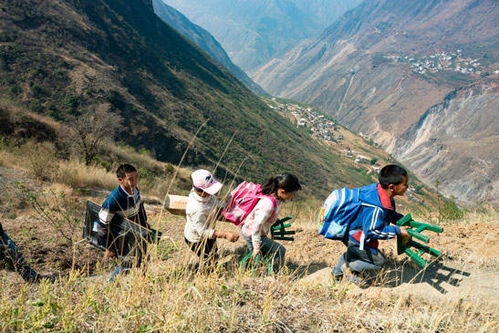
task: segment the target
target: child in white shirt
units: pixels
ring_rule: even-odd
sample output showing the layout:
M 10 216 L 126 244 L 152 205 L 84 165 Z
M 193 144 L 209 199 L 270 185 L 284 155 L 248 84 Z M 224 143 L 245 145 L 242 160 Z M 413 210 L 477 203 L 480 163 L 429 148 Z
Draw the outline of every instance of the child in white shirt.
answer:
M 215 219 L 217 202 L 216 194 L 221 189 L 222 184 L 216 181 L 210 172 L 201 168 L 192 173 L 193 188 L 189 195 L 186 210 L 186 222 L 184 230 L 185 241 L 196 254 L 206 260 L 210 259 L 217 260 L 216 247 L 216 238 L 224 238 L 232 242 L 236 242 L 240 236 L 230 232 L 218 231 L 210 227 L 210 223 L 209 219 L 210 215 Z

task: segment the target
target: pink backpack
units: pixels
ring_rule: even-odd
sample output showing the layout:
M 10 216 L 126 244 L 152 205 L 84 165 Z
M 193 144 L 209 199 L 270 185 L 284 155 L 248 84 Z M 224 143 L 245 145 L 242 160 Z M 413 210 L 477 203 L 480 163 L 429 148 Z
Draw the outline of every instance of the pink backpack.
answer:
M 236 225 L 241 225 L 249 214 L 254 208 L 261 198 L 266 197 L 271 200 L 275 209 L 277 206 L 276 199 L 272 196 L 266 195 L 261 193 L 262 189 L 262 185 L 244 181 L 236 187 L 231 193 L 231 194 L 227 200 L 225 208 L 222 214 L 223 214 L 224 218 Z

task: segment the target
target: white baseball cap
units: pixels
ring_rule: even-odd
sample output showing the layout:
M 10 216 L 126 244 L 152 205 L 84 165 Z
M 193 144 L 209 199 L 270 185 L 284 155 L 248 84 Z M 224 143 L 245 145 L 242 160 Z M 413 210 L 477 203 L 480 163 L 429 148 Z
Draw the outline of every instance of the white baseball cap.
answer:
M 209 194 L 214 195 L 220 190 L 223 185 L 214 179 L 213 175 L 209 171 L 202 169 L 194 171 L 191 175 L 194 187 L 200 189 Z

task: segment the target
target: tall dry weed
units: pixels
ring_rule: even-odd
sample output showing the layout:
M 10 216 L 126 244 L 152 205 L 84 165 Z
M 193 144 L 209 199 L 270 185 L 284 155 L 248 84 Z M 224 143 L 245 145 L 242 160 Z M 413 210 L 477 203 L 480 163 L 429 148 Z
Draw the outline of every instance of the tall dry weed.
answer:
M 17 162 L 16 164 L 17 159 L 13 154 L 5 150 L 0 150 L 0 166 L 6 166 L 11 167 L 17 164 Z

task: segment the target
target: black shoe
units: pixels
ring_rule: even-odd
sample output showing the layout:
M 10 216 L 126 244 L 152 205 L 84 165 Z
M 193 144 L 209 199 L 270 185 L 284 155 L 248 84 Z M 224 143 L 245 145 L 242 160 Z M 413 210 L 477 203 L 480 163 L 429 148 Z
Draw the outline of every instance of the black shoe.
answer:
M 46 280 L 50 282 L 50 283 L 54 283 L 61 278 L 61 275 L 58 273 L 51 273 L 53 274 L 45 275 L 39 275 L 37 282 L 39 282 L 42 280 Z
M 341 282 L 343 279 L 343 274 L 338 275 L 332 274 L 333 280 L 337 282 Z

